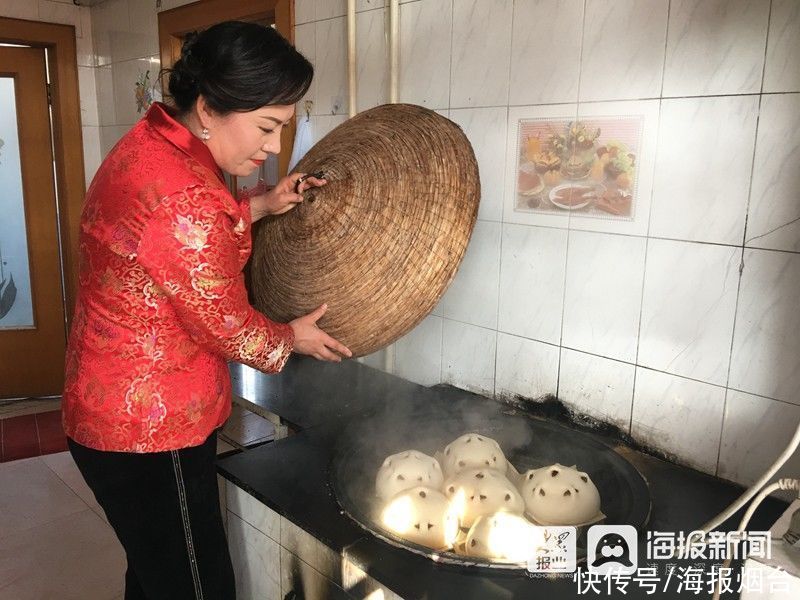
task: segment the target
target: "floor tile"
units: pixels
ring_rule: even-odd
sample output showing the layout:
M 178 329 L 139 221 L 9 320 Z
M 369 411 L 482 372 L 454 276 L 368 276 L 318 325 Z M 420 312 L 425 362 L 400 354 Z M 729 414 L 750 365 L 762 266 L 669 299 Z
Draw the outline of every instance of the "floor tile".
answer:
M 4 419 L 3 438 L 3 462 L 11 461 L 39 455 L 39 445 L 36 427 L 36 416 L 32 414 Z
M 126 563 L 123 550 L 110 527 L 91 510 L 86 509 L 78 513 L 0 538 L 0 584 L 3 598 L 18 600 L 56 599 L 61 600 L 110 600 L 122 593 Z
M 96 500 L 94 494 L 86 483 L 78 468 L 69 452 L 61 452 L 41 457 L 42 462 L 68 487 L 76 494 L 99 516 L 107 521 L 104 511 L 99 505 Z
M 0 540 L 6 537 L 85 510 L 87 506 L 40 458 L 38 457 L 0 464 Z
M 52 412 L 40 413 L 35 415 L 39 439 L 40 453 L 44 455 L 67 451 L 67 441 L 62 424 L 62 415 L 61 411 L 50 411 Z
M 272 440 L 275 435 L 275 427 L 271 422 L 254 413 L 234 404 L 231 414 L 223 427 L 222 436 L 223 440 L 235 446 L 237 445 L 243 447 Z

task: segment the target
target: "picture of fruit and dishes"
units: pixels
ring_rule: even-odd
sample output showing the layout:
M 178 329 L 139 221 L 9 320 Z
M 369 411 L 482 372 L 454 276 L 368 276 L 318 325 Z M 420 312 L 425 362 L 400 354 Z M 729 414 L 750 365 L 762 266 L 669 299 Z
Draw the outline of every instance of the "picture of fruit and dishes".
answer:
M 518 158 L 515 210 L 526 212 L 567 213 L 629 220 L 633 218 L 636 194 L 637 156 L 641 143 L 643 116 L 626 116 L 622 117 L 591 117 L 579 120 L 537 119 L 519 121 Z

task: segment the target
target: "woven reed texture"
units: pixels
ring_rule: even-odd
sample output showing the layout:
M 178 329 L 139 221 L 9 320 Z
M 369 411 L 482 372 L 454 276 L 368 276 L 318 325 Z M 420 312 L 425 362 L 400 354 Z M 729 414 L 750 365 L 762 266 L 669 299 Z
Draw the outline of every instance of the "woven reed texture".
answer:
M 478 168 L 471 145 L 458 125 L 432 111 L 416 105 L 394 104 L 368 109 L 339 126 L 317 143 L 295 168 L 299 172 L 324 171 L 328 185 L 307 191 L 303 204 L 283 215 L 267 218 L 257 231 L 251 264 L 252 290 L 255 306 L 275 321 L 287 322 L 327 302 L 329 309 L 317 325 L 347 346 L 357 358 L 385 347 L 412 329 L 433 309 L 452 280 L 465 253 L 478 212 L 480 189 Z

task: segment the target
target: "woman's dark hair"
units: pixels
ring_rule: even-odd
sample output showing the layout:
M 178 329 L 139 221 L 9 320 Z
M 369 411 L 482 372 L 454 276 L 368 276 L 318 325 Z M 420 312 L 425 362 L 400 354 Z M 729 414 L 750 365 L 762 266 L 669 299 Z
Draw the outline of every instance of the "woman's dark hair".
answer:
M 309 61 L 273 28 L 247 22 L 227 21 L 213 26 L 198 34 L 191 34 L 185 39 L 179 59 L 169 71 L 168 91 L 180 111 L 187 112 L 202 93 L 210 108 L 220 114 L 252 111 L 267 105 L 287 105 L 296 103 L 304 96 L 310 85 L 313 75 L 313 68 Z

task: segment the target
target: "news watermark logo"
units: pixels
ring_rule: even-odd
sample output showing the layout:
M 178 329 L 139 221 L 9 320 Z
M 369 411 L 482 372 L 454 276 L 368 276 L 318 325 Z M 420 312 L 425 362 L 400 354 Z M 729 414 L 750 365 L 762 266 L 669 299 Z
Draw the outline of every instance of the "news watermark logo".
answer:
M 577 534 L 575 526 L 535 526 L 536 541 L 533 553 L 527 560 L 527 570 L 532 573 L 560 573 L 573 572 L 577 569 L 576 550 Z
M 589 528 L 587 535 L 587 565 L 588 571 L 602 575 L 611 574 L 632 574 L 636 572 L 638 564 L 638 544 L 636 528 L 629 525 L 594 525 Z

